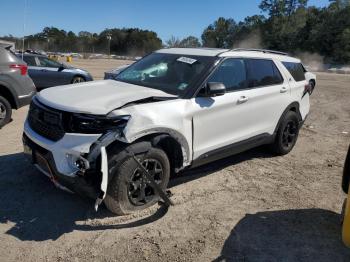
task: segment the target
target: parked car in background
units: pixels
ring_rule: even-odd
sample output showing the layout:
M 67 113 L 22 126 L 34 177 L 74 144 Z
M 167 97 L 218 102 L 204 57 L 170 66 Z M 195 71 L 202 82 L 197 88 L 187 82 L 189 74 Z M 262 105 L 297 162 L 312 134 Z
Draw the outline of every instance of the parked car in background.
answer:
M 56 61 L 51 59 L 46 56 L 38 54 L 28 53 L 23 53 L 23 60 L 27 63 L 28 67 L 28 73 L 34 82 L 38 90 L 41 90 L 45 88 L 59 85 L 63 85 L 82 82 L 91 81 L 93 80 L 92 76 L 87 71 L 70 66 Z M 18 57 L 22 58 L 22 54 L 18 54 Z
M 14 53 L 11 52 L 9 48 L 0 48 L 0 128 L 7 124 L 11 119 L 12 109 L 17 109 L 30 103 L 31 99 L 37 91 L 33 82 L 27 73 L 27 65 L 23 61 L 16 57 Z
M 117 68 L 110 71 L 105 72 L 104 74 L 104 78 L 105 80 L 109 79 L 113 79 L 112 80 L 116 78 L 122 71 L 128 67 L 130 66 L 128 65 L 124 65 L 117 67 Z

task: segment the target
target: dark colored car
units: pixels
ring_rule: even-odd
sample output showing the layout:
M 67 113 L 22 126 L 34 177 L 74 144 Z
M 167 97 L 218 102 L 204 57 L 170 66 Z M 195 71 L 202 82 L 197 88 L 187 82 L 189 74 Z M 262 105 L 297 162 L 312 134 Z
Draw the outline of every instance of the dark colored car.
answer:
M 0 46 L 0 128 L 7 124 L 11 119 L 12 109 L 17 109 L 30 103 L 31 99 L 34 95 L 36 93 L 36 89 L 34 83 L 28 75 L 27 70 L 28 68 L 26 64 L 13 53 L 9 49 L 1 48 Z
M 122 71 L 128 67 L 129 67 L 129 63 L 128 65 L 124 65 L 117 67 L 117 68 L 110 71 L 105 72 L 104 75 L 104 79 L 106 80 L 108 79 L 115 80 L 115 79 Z
M 82 82 L 88 81 L 92 81 L 94 79 L 92 77 L 87 71 L 63 64 L 49 58 L 43 55 L 37 54 L 32 54 L 25 53 L 23 56 L 23 60 L 27 63 L 28 67 L 28 73 L 34 82 L 38 90 L 41 90 L 45 88 L 59 85 L 63 85 Z M 22 54 L 18 54 L 19 57 L 22 58 Z

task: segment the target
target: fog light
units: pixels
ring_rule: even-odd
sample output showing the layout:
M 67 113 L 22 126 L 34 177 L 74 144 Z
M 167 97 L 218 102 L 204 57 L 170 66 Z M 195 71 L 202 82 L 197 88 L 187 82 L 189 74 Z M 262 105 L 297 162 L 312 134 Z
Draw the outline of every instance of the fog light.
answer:
M 85 159 L 83 157 L 70 154 L 66 154 L 66 157 L 69 165 L 73 170 L 78 171 L 82 171 L 82 172 L 88 169 L 89 169 L 89 162 Z
M 74 163 L 77 168 L 82 171 L 82 170 L 86 170 L 87 169 L 85 163 L 82 159 L 79 159 L 74 162 L 76 163 Z

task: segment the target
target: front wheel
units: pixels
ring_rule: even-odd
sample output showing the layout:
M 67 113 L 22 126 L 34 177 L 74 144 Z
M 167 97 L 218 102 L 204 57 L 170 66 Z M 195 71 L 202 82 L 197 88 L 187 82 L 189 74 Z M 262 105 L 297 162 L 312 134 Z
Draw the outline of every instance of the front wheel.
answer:
M 155 204 L 159 199 L 159 197 L 154 189 L 146 178 L 142 173 L 138 165 L 132 157 L 126 156 L 119 164 L 114 160 L 119 158 L 117 155 L 111 157 L 110 162 L 110 174 L 113 178 L 109 184 L 106 197 L 104 201 L 107 208 L 112 212 L 118 215 L 123 215 L 147 208 Z M 162 189 L 166 188 L 168 184 L 170 176 L 170 166 L 168 158 L 165 152 L 158 148 L 151 147 L 147 152 L 136 156 L 142 164 L 153 177 L 156 183 L 158 183 Z M 119 154 L 124 154 L 124 152 L 120 152 Z M 128 150 L 132 152 L 132 148 Z
M 293 148 L 297 140 L 299 132 L 299 120 L 297 114 L 293 111 L 289 111 L 285 116 L 280 125 L 277 131 L 277 132 L 274 143 L 272 145 L 272 150 L 278 155 L 284 155 L 289 153 Z
M 11 120 L 12 110 L 11 106 L 7 99 L 3 98 L 5 97 L 0 96 L 0 128 L 7 124 Z
M 83 77 L 79 76 L 75 76 L 72 80 L 72 84 L 78 83 L 85 82 L 85 79 Z

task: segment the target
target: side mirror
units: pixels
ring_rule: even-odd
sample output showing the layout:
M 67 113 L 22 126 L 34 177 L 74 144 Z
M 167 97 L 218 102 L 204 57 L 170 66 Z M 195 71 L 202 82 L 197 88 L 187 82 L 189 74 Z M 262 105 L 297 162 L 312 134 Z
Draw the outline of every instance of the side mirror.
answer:
M 209 97 L 221 96 L 225 94 L 226 92 L 226 88 L 224 84 L 220 82 L 208 82 L 206 86 L 206 95 Z
M 62 63 L 58 69 L 59 72 L 64 70 L 65 68 L 65 67 Z

